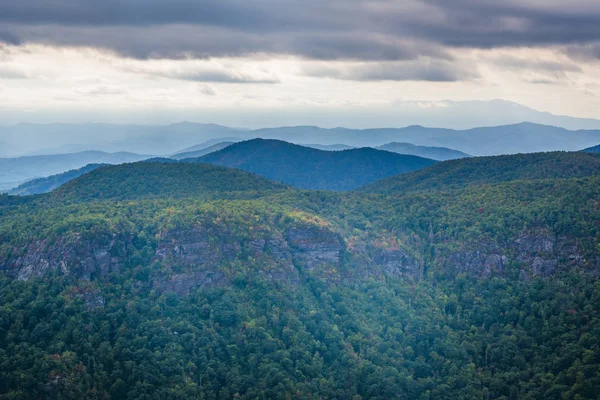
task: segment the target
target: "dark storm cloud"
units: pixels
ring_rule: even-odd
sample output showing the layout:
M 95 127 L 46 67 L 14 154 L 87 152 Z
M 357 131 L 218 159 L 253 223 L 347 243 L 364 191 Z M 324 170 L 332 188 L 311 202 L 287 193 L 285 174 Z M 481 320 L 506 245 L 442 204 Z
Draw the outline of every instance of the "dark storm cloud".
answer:
M 464 47 L 489 48 L 507 46 L 585 45 L 600 40 L 600 2 L 596 0 L 452 0 L 374 0 L 370 1 L 348 0 L 152 0 L 23 0 L 0 2 L 0 41 L 13 43 L 24 42 L 42 42 L 51 44 L 101 47 L 138 58 L 159 57 L 171 58 L 186 57 L 241 56 L 257 53 L 272 53 L 328 60 L 414 60 L 424 55 L 449 60 L 445 47 Z

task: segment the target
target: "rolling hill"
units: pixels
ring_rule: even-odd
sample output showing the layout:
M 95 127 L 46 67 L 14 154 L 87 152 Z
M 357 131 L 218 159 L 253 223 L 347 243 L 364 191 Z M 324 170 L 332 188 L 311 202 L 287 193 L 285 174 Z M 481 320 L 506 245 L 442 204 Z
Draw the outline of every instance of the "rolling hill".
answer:
M 367 186 L 361 189 L 369 192 L 388 193 L 404 193 L 410 191 L 421 190 L 458 188 L 473 185 L 522 180 L 558 179 L 587 177 L 600 174 L 600 155 L 577 152 L 551 152 L 540 153 L 468 158 L 443 162 L 422 170 L 385 179 Z
M 56 200 L 65 201 L 120 200 L 126 200 L 168 197 L 174 198 L 189 197 L 204 199 L 217 197 L 234 198 L 240 193 L 249 197 L 266 192 L 272 192 L 287 189 L 286 185 L 273 182 L 258 176 L 238 170 L 204 164 L 167 162 L 138 162 L 98 168 L 67 183 L 51 193 L 51 197 Z
M 337 190 L 350 190 L 386 177 L 419 169 L 432 165 L 435 161 L 418 157 L 403 155 L 367 148 L 355 149 L 333 152 L 314 149 L 275 140 L 255 139 L 234 144 L 222 150 L 194 159 L 188 159 L 183 161 L 204 163 L 245 170 L 275 181 L 283 182 L 304 189 Z

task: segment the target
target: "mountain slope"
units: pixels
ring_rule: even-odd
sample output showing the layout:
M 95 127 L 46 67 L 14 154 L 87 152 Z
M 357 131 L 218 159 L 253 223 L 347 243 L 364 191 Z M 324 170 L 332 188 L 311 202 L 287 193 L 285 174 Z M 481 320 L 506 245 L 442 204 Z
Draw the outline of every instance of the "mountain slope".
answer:
M 369 148 L 356 149 L 333 152 L 324 151 L 296 145 L 281 141 L 258 139 L 237 143 L 217 152 L 196 159 L 184 160 L 188 162 L 198 162 L 240 169 L 266 177 L 272 180 L 284 182 L 297 187 L 307 189 L 350 190 L 385 177 L 426 167 L 433 164 L 433 160 L 412 156 L 401 155 Z
M 458 188 L 381 195 L 359 192 L 331 193 L 293 190 L 243 172 L 198 164 L 144 162 L 99 168 L 72 181 L 50 195 L 24 197 L 0 196 L 0 394 L 7 398 L 185 398 L 430 399 L 595 399 L 600 388 L 600 318 L 599 252 L 600 178 L 538 179 L 479 184 Z M 540 162 L 540 155 L 525 155 L 521 165 L 562 165 L 563 153 L 550 153 Z M 494 166 L 497 157 L 477 165 Z
M 114 153 L 108 153 L 97 151 L 86 151 L 77 153 L 34 156 L 28 156 L 12 158 L 0 158 L 0 183 L 7 182 L 21 182 L 41 177 L 45 177 L 65 172 L 70 170 L 77 169 L 89 164 L 117 164 L 138 161 L 152 157 L 148 155 L 122 152 Z
M 408 191 L 436 189 L 458 188 L 471 185 L 501 182 L 516 180 L 528 180 L 551 179 L 592 176 L 600 174 L 600 155 L 577 152 L 551 152 L 487 157 L 478 157 L 447 161 L 413 173 L 388 178 L 362 188 L 364 191 L 376 193 L 403 193 Z
M 223 141 L 225 142 L 220 142 L 205 148 L 198 149 L 187 151 L 183 151 L 175 154 L 169 157 L 178 160 L 189 158 L 196 158 L 216 151 L 221 150 L 236 142 L 228 141 Z
M 22 184 L 8 192 L 11 195 L 29 195 L 47 193 L 76 178 L 88 172 L 100 167 L 109 165 L 107 164 L 89 164 L 81 168 L 75 170 L 71 170 L 60 174 L 54 175 L 44 178 L 37 178 Z
M 443 147 L 435 147 L 419 146 L 408 143 L 403 143 L 393 142 L 377 147 L 377 149 L 403 154 L 413 155 L 426 158 L 433 159 L 439 161 L 444 161 L 469 157 L 470 155 L 459 151 Z
M 263 194 L 287 189 L 286 185 L 279 184 L 246 172 L 203 164 L 159 162 L 140 162 L 99 168 L 67 183 L 51 193 L 51 198 L 55 201 L 65 201 L 76 202 L 98 200 L 127 200 L 153 198 L 171 198 L 192 197 L 205 199 L 219 197 L 226 198 L 247 197 L 251 198 Z
M 589 147 L 582 150 L 581 150 L 582 152 L 595 153 L 600 153 L 600 145 L 596 145 L 596 146 Z

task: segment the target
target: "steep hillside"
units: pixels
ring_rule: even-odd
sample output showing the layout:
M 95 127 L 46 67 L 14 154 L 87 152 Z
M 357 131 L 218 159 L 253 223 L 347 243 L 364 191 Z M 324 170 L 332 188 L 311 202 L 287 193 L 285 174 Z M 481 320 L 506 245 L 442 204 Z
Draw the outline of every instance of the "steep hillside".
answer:
M 67 183 L 52 193 L 52 198 L 56 201 L 85 201 L 110 199 L 115 200 L 127 200 L 153 198 L 178 198 L 185 197 L 208 198 L 220 197 L 227 198 L 235 197 L 240 193 L 251 198 L 255 195 L 286 189 L 285 185 L 276 183 L 246 172 L 203 164 L 150 162 L 140 162 L 99 168 Z
M 400 194 L 408 191 L 436 189 L 458 188 L 470 185 L 518 180 L 584 177 L 600 174 L 600 156 L 592 154 L 577 152 L 553 152 L 547 153 L 524 154 L 488 157 L 478 157 L 447 161 L 413 173 L 392 177 L 367 186 L 361 190 L 376 193 L 395 193 Z
M 116 164 L 139 161 L 149 158 L 152 156 L 139 154 L 122 152 L 114 153 L 108 153 L 97 151 L 85 151 L 78 153 L 30 156 L 11 158 L 0 158 L 0 185 L 4 182 L 21 182 L 41 177 L 45 177 L 80 168 L 86 165 L 95 163 Z
M 100 167 L 108 165 L 109 164 L 89 164 L 81 168 L 43 178 L 34 179 L 22 184 L 15 188 L 10 190 L 8 193 L 12 195 L 29 195 L 47 193 L 72 180 L 88 172 Z
M 471 155 L 455 150 L 443 147 L 435 147 L 419 146 L 408 143 L 403 143 L 393 142 L 377 147 L 377 149 L 387 151 L 403 154 L 413 155 L 426 158 L 433 159 L 439 161 L 444 161 L 469 157 Z
M 350 190 L 382 178 L 423 168 L 433 164 L 433 160 L 412 156 L 401 155 L 369 148 L 356 149 L 334 152 L 324 151 L 273 140 L 254 139 L 249 141 L 237 143 L 217 152 L 195 159 L 189 159 L 184 161 L 205 163 L 240 169 L 263 176 L 275 181 L 284 182 L 297 187 L 307 189 L 338 190 Z

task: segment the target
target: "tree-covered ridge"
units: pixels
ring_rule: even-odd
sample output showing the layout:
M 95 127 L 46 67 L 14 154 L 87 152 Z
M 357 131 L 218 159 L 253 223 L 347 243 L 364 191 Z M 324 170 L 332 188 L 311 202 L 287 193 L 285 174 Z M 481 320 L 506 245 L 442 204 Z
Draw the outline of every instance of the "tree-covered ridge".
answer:
M 67 183 L 52 193 L 51 197 L 56 201 L 87 201 L 107 199 L 122 200 L 129 200 L 153 198 L 180 198 L 184 197 L 213 198 L 223 197 L 230 198 L 238 196 L 257 196 L 269 192 L 287 189 L 287 186 L 241 171 L 203 164 L 151 162 L 141 162 L 100 168 Z
M 384 193 L 304 191 L 283 186 L 243 172 L 198 164 L 141 163 L 96 169 L 49 195 L 0 198 L 0 398 L 216 399 L 220 398 L 263 399 L 596 399 L 600 388 L 600 287 L 598 283 L 598 244 L 600 240 L 600 176 L 560 179 L 523 179 L 438 189 Z
M 280 182 L 284 182 L 299 188 L 323 190 L 350 190 L 386 177 L 419 169 L 432 165 L 435 161 L 419 157 L 399 154 L 367 148 L 331 152 L 300 146 L 277 140 L 256 139 L 233 144 L 221 150 L 196 159 L 184 160 L 188 162 L 198 162 L 240 169 Z
M 410 191 L 464 187 L 468 185 L 519 180 L 552 179 L 593 176 L 600 173 L 600 157 L 594 154 L 578 152 L 551 152 L 549 153 L 540 153 L 468 158 L 443 162 L 418 171 L 385 179 L 363 188 L 364 191 L 394 194 Z

